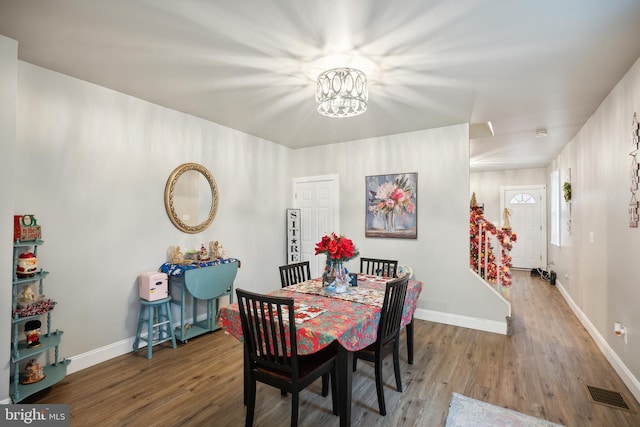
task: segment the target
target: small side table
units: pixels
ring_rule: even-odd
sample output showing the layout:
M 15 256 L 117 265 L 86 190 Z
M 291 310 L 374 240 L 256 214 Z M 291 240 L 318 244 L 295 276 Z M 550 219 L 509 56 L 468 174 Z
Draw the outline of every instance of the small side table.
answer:
M 140 307 L 136 338 L 133 345 L 133 352 L 138 351 L 139 345 L 141 340 L 147 342 L 147 358 L 152 359 L 152 347 L 156 344 L 171 340 L 172 347 L 176 349 L 176 343 L 170 305 L 172 297 L 168 297 L 160 300 L 150 301 L 140 298 Z M 145 323 L 147 324 L 147 337 L 140 336 Z M 153 338 L 156 334 L 156 339 Z

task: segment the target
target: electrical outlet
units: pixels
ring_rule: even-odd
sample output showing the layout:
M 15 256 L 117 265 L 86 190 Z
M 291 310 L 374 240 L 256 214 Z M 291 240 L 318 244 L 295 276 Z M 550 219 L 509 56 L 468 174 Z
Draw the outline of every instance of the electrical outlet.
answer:
M 616 336 L 623 337 L 625 344 L 628 344 L 628 335 L 626 326 L 625 326 L 620 322 L 614 322 L 614 333 Z

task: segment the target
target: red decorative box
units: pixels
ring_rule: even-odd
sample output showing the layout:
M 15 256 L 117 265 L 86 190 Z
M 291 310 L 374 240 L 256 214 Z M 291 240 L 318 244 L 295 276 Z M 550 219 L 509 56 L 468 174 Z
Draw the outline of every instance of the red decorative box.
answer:
M 27 215 L 14 215 L 14 242 L 34 241 L 40 239 L 41 239 L 41 227 L 37 223 L 34 214 L 29 214 Z

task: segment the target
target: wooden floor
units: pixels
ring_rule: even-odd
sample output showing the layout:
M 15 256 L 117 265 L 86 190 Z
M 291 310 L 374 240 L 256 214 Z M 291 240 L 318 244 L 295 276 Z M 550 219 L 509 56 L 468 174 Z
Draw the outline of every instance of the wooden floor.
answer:
M 524 272 L 516 272 L 510 296 L 514 321 L 514 335 L 510 337 L 419 320 L 415 321 L 415 360 L 413 365 L 407 365 L 404 335 L 401 365 L 404 393 L 395 392 L 392 366 L 388 361 L 384 369 L 385 388 L 388 416 L 378 415 L 373 369 L 367 362 L 359 362 L 353 385 L 352 426 L 444 426 L 451 394 L 455 392 L 568 426 L 616 426 L 640 426 L 640 407 L 593 341 L 570 310 L 555 287 Z M 70 405 L 71 426 L 240 426 L 244 424 L 245 411 L 242 386 L 242 345 L 233 338 L 219 331 L 192 339 L 174 350 L 164 344 L 154 347 L 153 358 L 147 361 L 145 349 L 136 354 L 128 354 L 71 375 L 50 389 L 22 403 L 65 403 Z M 282 397 L 279 391 L 259 384 L 255 426 L 287 426 L 290 418 L 290 397 Z M 304 391 L 301 397 L 300 426 L 337 426 L 340 420 L 331 413 L 331 399 L 320 397 L 320 380 Z M 620 392 L 634 413 L 591 402 L 586 391 L 586 384 Z

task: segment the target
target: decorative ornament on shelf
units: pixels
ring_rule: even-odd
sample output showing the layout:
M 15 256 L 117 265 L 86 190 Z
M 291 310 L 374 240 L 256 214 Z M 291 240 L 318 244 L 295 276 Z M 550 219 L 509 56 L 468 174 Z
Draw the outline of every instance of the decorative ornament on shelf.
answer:
M 566 180 L 563 184 L 563 190 L 564 200 L 567 202 L 571 201 L 572 196 L 572 192 L 571 183 L 567 181 Z
M 25 366 L 25 370 L 21 375 L 20 380 L 21 384 L 32 384 L 36 382 L 40 381 L 45 378 L 44 370 L 35 358 L 29 360 Z
M 316 244 L 315 251 L 315 255 L 325 254 L 327 258 L 327 266 L 323 275 L 323 283 L 328 284 L 327 290 L 333 290 L 337 293 L 345 292 L 349 283 L 348 273 L 345 270 L 343 263 L 358 256 L 359 252 L 354 245 L 353 241 L 343 236 L 337 236 L 334 232 L 322 237 L 321 241 Z
M 210 241 L 209 244 L 209 252 L 211 259 L 218 259 L 223 258 L 225 257 L 225 253 L 221 244 L 217 241 Z
M 209 261 L 210 259 L 210 257 L 209 252 L 204 244 L 201 244 L 200 251 L 198 255 L 198 260 L 201 261 Z
M 26 308 L 37 305 L 45 299 L 45 295 L 41 294 L 39 295 L 35 293 L 29 285 L 25 285 L 19 295 L 17 299 L 17 308 Z
M 183 254 L 181 251 L 180 246 L 170 246 L 168 249 L 168 258 L 170 263 L 172 264 L 176 264 L 180 265 L 185 263 Z
M 35 241 L 41 239 L 41 227 L 37 223 L 35 216 L 32 214 L 27 214 L 25 215 L 14 215 L 14 242 Z
M 30 277 L 36 273 L 38 268 L 38 264 L 36 256 L 31 252 L 25 252 L 20 254 L 18 258 L 16 270 L 16 275 L 21 278 Z
M 41 324 L 41 321 L 37 320 L 32 320 L 25 323 L 25 329 L 26 343 L 28 348 L 35 348 L 40 346 L 43 344 L 39 340 Z

